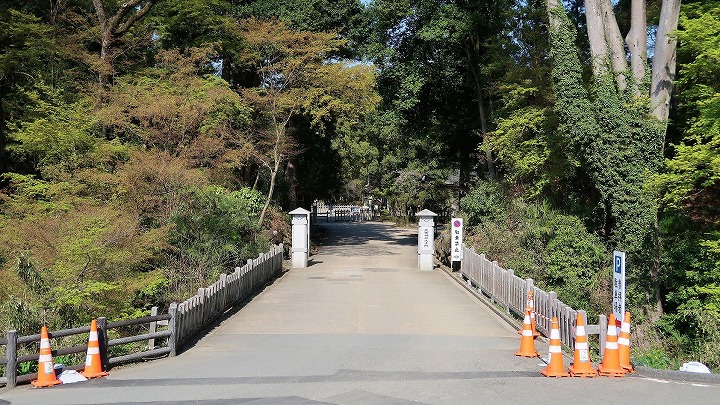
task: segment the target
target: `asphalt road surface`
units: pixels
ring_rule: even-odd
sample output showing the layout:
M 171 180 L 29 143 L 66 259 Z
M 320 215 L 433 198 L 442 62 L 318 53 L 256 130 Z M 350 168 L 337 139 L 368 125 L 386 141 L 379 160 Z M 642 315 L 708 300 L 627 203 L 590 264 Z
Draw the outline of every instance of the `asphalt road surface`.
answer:
M 673 379 L 640 377 L 579 379 L 542 377 L 540 370 L 544 365 L 540 360 L 514 357 L 520 341 L 515 329 L 506 323 L 442 271 L 423 272 L 417 271 L 417 232 L 378 223 L 323 223 L 324 242 L 308 268 L 290 271 L 176 357 L 112 369 L 109 377 L 43 389 L 26 386 L 0 391 L 0 404 L 191 404 L 212 405 L 243 404 L 572 404 L 720 404 L 720 385 L 712 382 L 686 382 Z M 547 357 L 547 345 L 538 341 L 537 349 Z

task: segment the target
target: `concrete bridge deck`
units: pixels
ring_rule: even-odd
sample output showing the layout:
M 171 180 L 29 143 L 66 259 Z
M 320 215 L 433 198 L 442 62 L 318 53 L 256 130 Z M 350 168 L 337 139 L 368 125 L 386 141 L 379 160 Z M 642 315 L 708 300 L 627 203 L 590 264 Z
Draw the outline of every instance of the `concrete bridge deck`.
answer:
M 541 360 L 513 357 L 520 343 L 516 331 L 441 271 L 417 272 L 416 233 L 377 223 L 324 223 L 325 242 L 307 268 L 290 271 L 177 357 L 113 369 L 108 378 L 44 389 L 25 386 L 0 393 L 0 404 L 377 404 L 571 404 L 586 403 L 621 404 L 720 403 L 720 387 L 634 377 L 619 379 L 551 379 L 540 376 Z M 539 342 L 537 349 L 546 357 L 547 345 Z

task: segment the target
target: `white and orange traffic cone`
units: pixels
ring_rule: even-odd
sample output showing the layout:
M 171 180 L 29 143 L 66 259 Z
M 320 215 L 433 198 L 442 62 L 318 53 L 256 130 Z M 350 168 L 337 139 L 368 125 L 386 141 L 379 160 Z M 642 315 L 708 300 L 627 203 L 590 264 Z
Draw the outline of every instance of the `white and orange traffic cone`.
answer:
M 532 358 L 536 357 L 540 357 L 540 353 L 536 351 L 534 344 L 534 340 L 530 318 L 530 311 L 526 310 L 524 318 L 523 326 L 523 330 L 521 339 L 521 343 L 519 351 L 514 353 L 516 357 L 517 356 L 528 357 Z
M 590 360 L 588 340 L 585 328 L 585 322 L 581 313 L 577 313 L 576 324 L 574 355 L 574 363 L 567 369 L 572 377 L 596 377 L 597 373 L 597 369 L 593 368 Z
M 536 338 L 540 336 L 540 332 L 537 332 L 536 325 L 536 315 L 534 309 L 534 302 L 533 291 L 529 289 L 526 305 L 525 311 L 530 311 L 531 329 L 533 333 L 533 337 Z M 522 335 L 523 329 L 519 329 L 518 334 Z
M 618 348 L 619 362 L 620 366 L 628 372 L 632 373 L 635 371 L 633 366 L 630 362 L 630 320 L 631 316 L 629 311 L 626 311 L 624 315 L 624 319 L 621 325 L 620 334 L 618 338 Z
M 32 385 L 39 388 L 57 385 L 63 383 L 56 376 L 52 356 L 52 352 L 50 347 L 49 338 L 47 327 L 43 325 L 41 329 L 41 336 L 38 363 L 38 378 L 31 382 Z
M 602 376 L 615 377 L 624 377 L 627 371 L 620 366 L 618 348 L 616 320 L 614 314 L 610 314 L 608 322 L 608 329 L 604 352 L 603 355 L 603 362 L 598 367 L 598 374 Z
M 96 320 L 92 319 L 89 335 L 88 346 L 84 371 L 80 374 L 89 379 L 98 377 L 107 376 L 109 373 L 102 370 L 102 365 Z
M 565 370 L 562 355 L 561 343 L 559 327 L 559 323 L 557 317 L 553 317 L 552 322 L 549 347 L 549 361 L 546 367 L 540 373 L 547 377 L 569 377 L 570 375 Z

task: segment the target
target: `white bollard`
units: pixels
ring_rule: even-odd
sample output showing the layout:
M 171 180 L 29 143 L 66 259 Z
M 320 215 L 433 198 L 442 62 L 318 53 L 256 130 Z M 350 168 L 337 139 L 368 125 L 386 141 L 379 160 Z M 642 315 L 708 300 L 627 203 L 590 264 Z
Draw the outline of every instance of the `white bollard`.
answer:
M 308 268 L 309 246 L 309 217 L 310 212 L 302 208 L 297 208 L 289 213 L 292 217 L 292 247 L 291 260 L 293 268 Z
M 438 215 L 426 209 L 416 214 L 418 221 L 418 269 L 421 271 L 432 271 L 434 268 L 434 218 Z

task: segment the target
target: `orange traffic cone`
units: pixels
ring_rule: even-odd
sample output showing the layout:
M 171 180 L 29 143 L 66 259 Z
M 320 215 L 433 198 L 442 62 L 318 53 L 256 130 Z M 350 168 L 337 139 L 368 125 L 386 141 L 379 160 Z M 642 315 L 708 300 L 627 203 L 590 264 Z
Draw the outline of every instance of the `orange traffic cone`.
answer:
M 532 358 L 536 357 L 540 357 L 540 354 L 535 350 L 533 333 L 532 333 L 530 317 L 530 311 L 526 310 L 524 318 L 523 327 L 523 331 L 521 340 L 520 351 L 513 353 L 517 356 L 528 357 Z
M 531 329 L 533 333 L 533 337 L 536 338 L 540 336 L 540 333 L 537 332 L 536 325 L 536 317 L 534 309 L 534 305 L 533 290 L 528 290 L 528 296 L 525 310 L 530 312 L 531 325 Z M 522 335 L 523 329 L 519 329 L 518 334 Z
M 557 317 L 553 317 L 552 322 L 549 347 L 549 361 L 546 367 L 540 373 L 548 377 L 569 377 L 570 375 L 565 371 L 562 356 L 561 344 L 559 327 L 559 323 Z
M 102 362 L 101 360 L 99 344 L 96 320 L 92 320 L 89 335 L 88 346 L 84 371 L 80 374 L 87 378 L 93 378 L 106 376 L 110 373 L 102 371 Z
M 602 376 L 615 377 L 624 377 L 626 371 L 620 366 L 618 349 L 616 320 L 614 314 L 610 314 L 608 322 L 608 329 L 604 352 L 603 355 L 603 363 L 598 366 L 598 374 Z
M 619 362 L 620 366 L 628 372 L 632 373 L 635 371 L 633 366 L 630 362 L 630 312 L 626 311 L 624 317 L 621 327 L 620 334 L 618 340 L 618 346 Z
M 593 368 L 590 360 L 587 334 L 585 330 L 585 323 L 582 315 L 578 312 L 576 323 L 574 358 L 574 363 L 567 369 L 572 377 L 596 377 L 597 373 L 597 370 Z
M 42 326 L 41 331 L 41 335 L 38 364 L 38 376 L 37 380 L 33 380 L 31 384 L 36 387 L 47 387 L 62 384 L 62 381 L 58 380 L 55 373 L 47 328 L 46 326 Z

